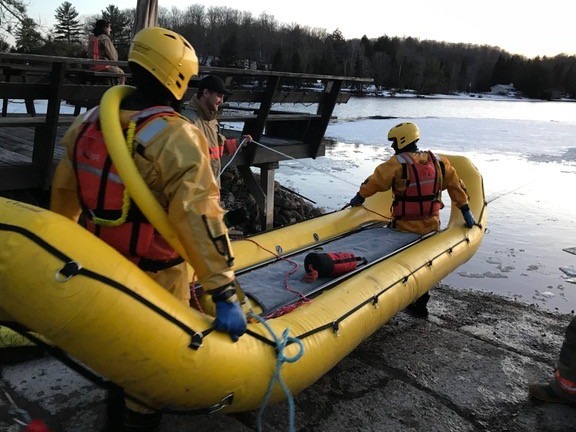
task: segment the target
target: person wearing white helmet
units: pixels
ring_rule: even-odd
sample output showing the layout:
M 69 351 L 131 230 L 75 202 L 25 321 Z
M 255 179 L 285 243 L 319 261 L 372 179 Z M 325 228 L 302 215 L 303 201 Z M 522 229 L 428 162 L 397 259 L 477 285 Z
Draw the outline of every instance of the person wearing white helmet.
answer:
M 362 205 L 367 198 L 377 193 L 392 189 L 393 195 L 391 228 L 401 231 L 425 235 L 440 228 L 440 211 L 443 207 L 441 196 L 443 190 L 447 190 L 451 199 L 461 211 L 467 228 L 472 228 L 476 223 L 468 204 L 468 197 L 465 186 L 446 157 L 436 155 L 430 151 L 420 151 L 417 144 L 420 139 L 420 132 L 418 126 L 411 122 L 405 122 L 396 125 L 389 130 L 388 138 L 395 153 L 390 159 L 377 166 L 374 172 L 361 185 L 358 192 L 348 203 L 353 207 Z M 430 296 L 427 292 L 415 302 L 408 307 L 408 312 L 418 317 L 428 316 L 427 304 Z
M 173 109 L 185 95 L 190 79 L 198 73 L 198 59 L 192 46 L 184 37 L 170 30 L 158 27 L 148 27 L 138 32 L 133 39 L 127 59 L 136 89 L 120 103 L 120 121 L 125 130 L 135 128 L 133 137 L 134 162 L 150 190 L 167 212 L 168 219 L 176 232 L 204 290 L 212 294 L 216 307 L 215 330 L 229 333 L 235 342 L 246 330 L 246 318 L 239 304 L 234 287 L 233 254 L 223 218 L 224 212 L 220 205 L 218 185 L 210 167 L 209 150 L 206 138 L 195 126 Z M 55 173 L 51 194 L 51 209 L 81 223 L 89 230 L 126 256 L 176 297 L 189 306 L 189 277 L 186 263 L 146 219 L 132 201 L 128 213 L 123 215 L 123 185 L 119 182 L 105 144 L 99 121 L 100 111 L 96 107 L 77 117 L 62 139 L 66 152 Z M 122 422 L 109 421 L 108 430 L 137 431 L 159 431 L 161 415 L 127 399 L 127 408 Z M 109 412 L 120 410 L 116 399 L 116 403 L 111 403 Z M 123 219 L 121 224 L 111 223 Z

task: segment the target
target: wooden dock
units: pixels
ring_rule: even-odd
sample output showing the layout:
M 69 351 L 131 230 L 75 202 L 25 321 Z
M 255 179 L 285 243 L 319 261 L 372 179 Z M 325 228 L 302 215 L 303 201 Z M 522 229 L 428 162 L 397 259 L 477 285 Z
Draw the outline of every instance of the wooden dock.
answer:
M 228 99 L 221 113 L 221 123 L 232 122 L 243 123 L 243 130 L 229 131 L 225 135 L 239 137 L 243 134 L 250 134 L 257 142 L 279 151 L 270 151 L 251 143 L 229 165 L 237 166 L 265 217 L 264 226 L 271 228 L 273 219 L 274 173 L 281 160 L 319 157 L 324 155 L 323 136 L 331 120 L 335 105 L 349 101 L 350 94 L 341 92 L 345 82 L 356 84 L 373 82 L 370 78 L 345 77 L 225 68 L 202 68 L 199 76 L 192 80 L 183 101 L 189 101 L 196 92 L 199 79 L 207 74 L 220 75 L 233 93 Z M 97 78 L 109 79 L 114 77 L 93 77 L 85 67 L 95 61 L 84 59 L 1 53 L 0 68 L 3 72 L 0 84 L 0 94 L 3 100 L 2 115 L 0 119 L 0 193 L 13 195 L 24 191 L 45 196 L 50 186 L 55 165 L 63 155 L 59 141 L 75 116 L 61 113 L 63 103 L 67 102 L 75 106 L 75 114 L 86 108 L 97 105 L 102 95 L 113 83 L 103 85 Z M 26 114 L 10 114 L 7 109 L 10 100 L 24 101 Z M 47 100 L 46 113 L 37 113 L 34 104 L 35 100 Z M 259 170 L 259 179 L 254 176 L 252 167 Z M 116 62 L 128 71 L 127 62 Z M 309 106 L 315 106 L 314 112 L 310 112 Z M 229 162 L 224 157 L 223 164 Z

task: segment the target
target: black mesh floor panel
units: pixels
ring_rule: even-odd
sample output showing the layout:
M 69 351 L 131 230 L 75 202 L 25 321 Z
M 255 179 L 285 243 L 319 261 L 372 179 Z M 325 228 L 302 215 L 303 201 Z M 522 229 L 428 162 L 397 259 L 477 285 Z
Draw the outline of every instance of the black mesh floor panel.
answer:
M 266 316 L 272 314 L 278 309 L 291 305 L 316 292 L 324 285 L 328 284 L 332 278 L 320 278 L 311 282 L 306 282 L 302 280 L 306 274 L 304 263 L 305 256 L 311 252 L 323 252 L 327 253 L 348 252 L 366 258 L 369 264 L 381 258 L 392 254 L 421 239 L 421 235 L 395 231 L 384 226 L 365 228 L 344 237 L 336 239 L 317 248 L 309 249 L 286 258 L 275 261 L 244 273 L 240 272 L 237 276 L 238 281 L 244 292 L 249 295 L 251 299 L 257 302 L 263 310 L 262 314 Z

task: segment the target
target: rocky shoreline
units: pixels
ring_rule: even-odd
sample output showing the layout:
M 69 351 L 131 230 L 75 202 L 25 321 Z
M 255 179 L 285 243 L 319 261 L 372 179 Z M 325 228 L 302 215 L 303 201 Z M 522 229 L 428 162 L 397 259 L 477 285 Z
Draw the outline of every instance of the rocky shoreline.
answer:
M 263 231 L 262 221 L 264 216 L 256 203 L 256 199 L 249 191 L 242 177 L 236 168 L 232 168 L 225 171 L 221 176 L 221 199 L 223 207 L 227 210 L 245 209 L 247 214 L 247 220 L 230 228 L 230 235 L 232 239 L 250 235 Z M 300 196 L 284 187 L 279 183 L 275 181 L 274 194 L 274 210 L 273 227 L 275 228 L 295 223 L 315 217 L 326 212 L 323 208 L 315 207 Z

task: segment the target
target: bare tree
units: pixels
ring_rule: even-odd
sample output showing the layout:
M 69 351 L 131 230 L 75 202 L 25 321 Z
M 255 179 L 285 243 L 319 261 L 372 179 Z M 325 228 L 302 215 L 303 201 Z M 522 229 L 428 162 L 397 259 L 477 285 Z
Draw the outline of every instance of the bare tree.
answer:
M 26 4 L 21 0 L 0 0 L 0 36 L 5 37 L 12 36 L 17 28 L 21 28 L 23 22 L 26 17 L 26 11 L 27 13 Z

